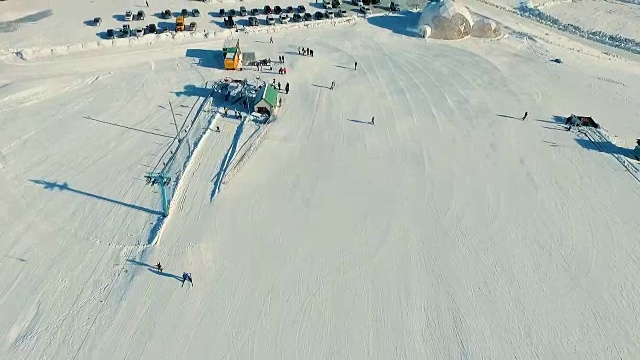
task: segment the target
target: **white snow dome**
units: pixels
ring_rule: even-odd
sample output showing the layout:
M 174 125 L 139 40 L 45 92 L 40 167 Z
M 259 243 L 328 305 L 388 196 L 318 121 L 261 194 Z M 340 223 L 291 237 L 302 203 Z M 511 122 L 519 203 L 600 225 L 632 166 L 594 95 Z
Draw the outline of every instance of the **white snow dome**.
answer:
M 490 19 L 482 19 L 475 22 L 472 27 L 471 31 L 471 35 L 475 37 L 486 38 L 495 38 L 501 36 L 501 31 L 499 27 L 495 21 Z
M 419 20 L 418 27 L 425 38 L 426 37 L 451 40 L 460 39 L 469 36 L 473 22 L 472 17 L 468 10 L 460 1 L 448 0 L 439 0 L 429 2 L 425 7 Z

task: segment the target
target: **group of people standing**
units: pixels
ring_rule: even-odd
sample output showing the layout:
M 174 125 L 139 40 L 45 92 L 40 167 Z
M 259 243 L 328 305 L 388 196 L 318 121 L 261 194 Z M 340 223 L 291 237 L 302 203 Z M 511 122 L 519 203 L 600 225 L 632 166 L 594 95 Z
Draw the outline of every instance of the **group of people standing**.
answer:
M 298 50 L 298 54 L 300 55 L 309 56 L 313 57 L 314 55 L 314 51 L 311 49 L 307 48 L 303 48 L 299 47 Z

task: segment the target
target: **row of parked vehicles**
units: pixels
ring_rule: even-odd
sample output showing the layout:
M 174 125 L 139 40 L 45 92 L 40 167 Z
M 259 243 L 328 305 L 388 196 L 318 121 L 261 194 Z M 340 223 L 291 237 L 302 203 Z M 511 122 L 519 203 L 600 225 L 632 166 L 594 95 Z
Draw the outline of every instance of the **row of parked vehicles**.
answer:
M 300 13 L 294 13 L 293 16 L 289 16 L 289 14 L 285 13 L 280 14 L 279 19 L 280 23 L 284 24 L 289 23 L 291 19 L 293 22 L 310 21 L 314 20 L 332 19 L 338 17 L 347 17 L 348 15 L 346 10 L 339 9 L 334 11 L 330 10 L 323 12 L 318 11 L 313 14 L 306 12 L 302 14 Z M 266 20 L 267 24 L 272 25 L 276 25 L 276 18 L 272 15 L 267 15 Z M 249 23 L 251 26 L 255 26 L 259 25 L 257 18 L 253 17 L 249 17 Z
M 133 28 L 128 24 L 124 24 L 121 29 L 108 29 L 105 36 L 109 39 L 113 39 L 117 37 L 124 38 L 135 36 L 136 37 L 140 37 L 144 35 L 151 34 L 161 34 L 169 30 L 156 25 L 152 23 L 141 28 Z M 189 30 L 193 31 L 196 30 L 197 26 L 196 22 L 192 22 L 187 25 L 186 26 L 182 17 L 176 17 L 176 26 L 175 31 L 182 31 Z
M 277 15 L 286 14 L 296 14 L 302 15 L 307 12 L 305 6 L 301 5 L 296 7 L 290 6 L 285 7 L 277 6 L 272 7 L 268 5 L 265 5 L 262 10 L 262 14 L 269 15 L 273 14 Z M 219 10 L 219 16 L 223 17 L 228 16 L 226 17 L 232 16 L 230 17 L 239 16 L 244 17 L 250 14 L 252 16 L 256 16 L 261 14 L 260 9 L 254 8 L 248 11 L 245 6 L 241 6 L 239 10 L 231 9 L 228 10 L 222 9 Z M 341 6 L 340 0 L 324 0 L 329 2 L 333 8 L 337 8 Z
M 186 18 L 190 16 L 195 17 L 200 17 L 200 11 L 197 9 L 193 9 L 190 11 L 187 9 L 182 9 L 179 16 L 181 16 L 184 18 Z M 166 9 L 168 10 L 164 10 L 161 14 L 162 19 L 168 19 L 172 18 L 173 15 L 171 11 L 171 10 Z

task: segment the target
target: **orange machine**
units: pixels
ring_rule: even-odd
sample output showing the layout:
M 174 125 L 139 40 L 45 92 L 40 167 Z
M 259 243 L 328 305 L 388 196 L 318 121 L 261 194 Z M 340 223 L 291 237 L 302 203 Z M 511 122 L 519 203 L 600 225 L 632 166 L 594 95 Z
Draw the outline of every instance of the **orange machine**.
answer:
M 183 31 L 185 30 L 185 26 L 184 17 L 180 16 L 176 17 L 176 31 Z

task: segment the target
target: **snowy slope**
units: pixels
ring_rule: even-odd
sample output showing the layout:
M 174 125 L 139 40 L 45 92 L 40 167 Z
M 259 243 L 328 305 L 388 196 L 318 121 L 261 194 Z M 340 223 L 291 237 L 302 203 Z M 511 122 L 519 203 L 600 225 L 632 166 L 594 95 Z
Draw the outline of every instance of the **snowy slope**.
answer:
M 171 100 L 180 121 L 201 98 L 206 82 L 228 76 L 211 60 L 223 39 L 175 41 L 137 49 L 108 48 L 57 57 L 5 58 L 0 67 L 0 175 L 6 190 L 0 193 L 0 272 L 0 327 L 8 330 L 0 342 L 2 354 L 11 359 L 198 359 L 202 358 L 319 359 L 473 358 L 632 359 L 639 356 L 638 289 L 634 281 L 640 267 L 636 237 L 640 224 L 636 214 L 640 185 L 612 154 L 559 125 L 561 115 L 590 115 L 621 139 L 617 146 L 630 148 L 640 127 L 636 121 L 640 78 L 634 60 L 620 59 L 568 39 L 510 15 L 473 5 L 516 31 L 499 40 L 429 41 L 409 37 L 401 16 L 373 18 L 343 27 L 303 29 L 240 36 L 244 48 L 273 59 L 284 53 L 289 73 L 285 76 L 244 71 L 232 75 L 290 82 L 292 91 L 257 149 L 225 185 L 218 182 L 227 157 L 258 126 L 218 116 L 214 119 L 221 133 L 206 131 L 187 168 L 155 247 L 149 245 L 158 216 L 160 196 L 142 179 L 176 132 L 167 105 Z M 180 287 L 179 278 L 184 270 L 193 273 L 195 288 Z M 300 45 L 314 49 L 314 58 L 296 55 Z M 161 275 L 149 267 L 159 261 L 166 267 Z M 548 62 L 553 56 L 565 59 L 562 65 Z M 527 121 L 517 119 L 528 110 Z

